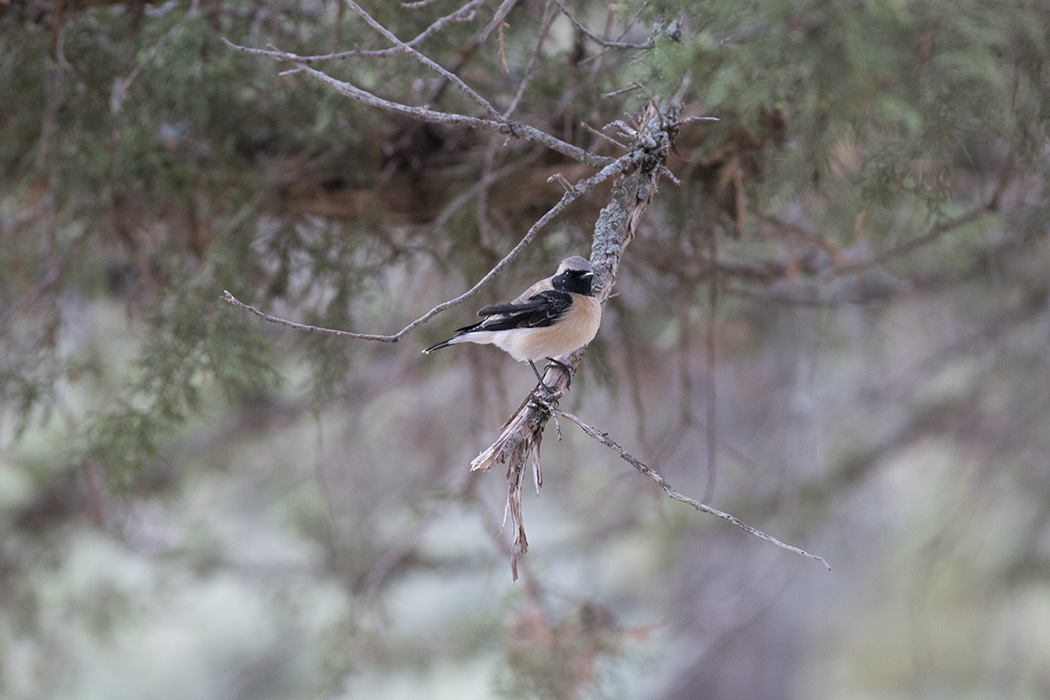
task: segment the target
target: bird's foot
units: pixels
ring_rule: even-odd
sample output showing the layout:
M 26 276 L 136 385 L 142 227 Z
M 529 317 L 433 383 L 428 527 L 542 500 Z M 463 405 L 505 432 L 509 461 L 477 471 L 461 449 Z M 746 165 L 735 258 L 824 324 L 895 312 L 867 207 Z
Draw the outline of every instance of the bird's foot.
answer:
M 566 391 L 571 384 L 572 372 L 570 367 L 564 363 L 552 358 L 547 358 L 548 363 L 545 367 L 545 371 L 549 368 L 553 367 L 563 372 L 566 377 Z M 547 385 L 533 362 L 530 360 L 529 362 L 539 383 L 537 389 L 542 388 L 547 395 L 551 396 L 559 392 L 558 390 Z
M 544 368 L 555 367 L 564 373 L 566 377 L 566 390 L 571 386 L 572 372 L 570 367 L 564 363 L 552 358 L 547 358 L 548 362 L 547 366 Z

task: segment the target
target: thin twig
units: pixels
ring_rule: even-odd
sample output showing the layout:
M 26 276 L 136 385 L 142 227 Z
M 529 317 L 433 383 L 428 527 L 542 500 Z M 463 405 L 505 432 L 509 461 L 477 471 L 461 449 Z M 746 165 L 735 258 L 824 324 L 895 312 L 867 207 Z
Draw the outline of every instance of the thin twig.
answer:
M 223 300 L 233 305 L 244 309 L 269 322 L 299 330 L 343 337 L 390 342 L 397 342 L 400 336 L 396 336 L 368 334 L 362 334 L 299 323 L 280 318 L 266 313 L 237 299 L 228 290 L 224 290 Z
M 298 63 L 304 73 L 328 85 L 345 96 L 375 108 L 425 122 L 469 127 L 485 131 L 492 131 L 542 144 L 550 149 L 593 167 L 603 167 L 615 162 L 612 158 L 593 154 L 522 122 L 506 119 L 499 115 L 497 119 L 486 119 L 455 113 L 443 112 L 420 106 L 413 106 L 387 100 L 350 83 L 338 80 L 299 61 L 294 55 L 281 52 L 260 52 L 274 58 Z M 224 38 L 224 42 L 232 49 L 252 53 L 261 53 L 257 50 L 237 45 Z
M 832 567 L 821 557 L 807 552 L 797 547 L 787 544 L 748 525 L 734 516 L 695 500 L 678 492 L 657 472 L 634 457 L 614 441 L 605 433 L 585 423 L 576 416 L 553 406 L 549 406 L 553 412 L 576 424 L 587 434 L 602 444 L 610 448 L 642 474 L 656 482 L 671 499 L 684 503 L 699 511 L 729 522 L 742 530 L 758 538 L 782 548 L 821 563 L 830 571 Z
M 629 92 L 637 90 L 643 90 L 644 86 L 639 83 L 635 82 L 627 86 L 610 92 L 600 94 L 600 97 L 605 98 L 610 98 Z
M 610 40 L 606 39 L 595 34 L 585 27 L 568 9 L 562 0 L 554 0 L 564 14 L 573 24 L 579 31 L 599 45 L 608 48 L 618 48 L 642 50 L 649 50 L 653 48 L 654 43 L 651 39 L 643 44 L 630 43 Z
M 600 131 L 595 129 L 584 122 L 581 122 L 581 126 L 586 130 L 595 135 L 613 144 L 623 151 L 629 150 L 629 146 Z
M 707 116 L 692 116 L 680 120 L 671 125 L 675 127 L 680 127 L 684 125 L 700 121 L 720 121 L 719 117 Z
M 572 186 L 564 176 L 560 173 L 554 173 L 546 179 L 548 183 L 556 182 L 562 185 L 563 188 L 567 191 L 571 190 Z
M 371 50 L 365 49 L 354 49 L 326 54 L 310 55 L 299 55 L 277 50 L 269 50 L 235 46 L 223 37 L 223 41 L 240 51 L 251 54 L 266 56 L 279 61 L 293 61 L 307 63 L 345 59 L 355 57 L 365 57 L 374 58 L 395 56 L 402 53 L 402 49 L 398 46 L 382 49 Z M 417 47 L 427 39 L 451 24 L 474 21 L 476 9 L 488 0 L 473 0 L 461 8 L 435 21 L 415 37 L 404 44 L 410 47 Z
M 458 76 L 424 55 L 414 48 L 403 42 L 384 26 L 372 17 L 353 0 L 344 0 L 344 2 L 370 26 L 398 48 L 401 53 L 405 53 L 440 75 L 453 84 L 491 116 L 499 121 L 504 117 L 486 100 L 479 94 L 471 88 Z

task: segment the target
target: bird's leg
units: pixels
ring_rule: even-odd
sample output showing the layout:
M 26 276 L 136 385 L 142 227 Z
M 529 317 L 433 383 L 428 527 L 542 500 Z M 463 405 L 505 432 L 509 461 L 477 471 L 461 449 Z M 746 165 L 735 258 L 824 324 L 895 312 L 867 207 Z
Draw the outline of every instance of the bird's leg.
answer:
M 545 384 L 536 366 L 532 360 L 528 360 L 528 362 L 539 382 L 539 386 L 543 388 L 548 395 L 552 395 L 556 393 L 554 389 Z
M 553 358 L 547 358 L 548 362 L 548 367 L 553 366 L 565 373 L 567 379 L 566 388 L 568 389 L 571 384 L 572 373 L 568 365 Z

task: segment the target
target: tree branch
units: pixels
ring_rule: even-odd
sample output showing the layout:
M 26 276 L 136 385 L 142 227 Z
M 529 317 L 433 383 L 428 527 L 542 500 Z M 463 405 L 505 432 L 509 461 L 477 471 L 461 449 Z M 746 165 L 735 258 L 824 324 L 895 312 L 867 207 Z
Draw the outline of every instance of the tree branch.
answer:
M 449 71 L 399 39 L 390 31 L 366 12 L 353 0 L 343 0 L 346 4 L 368 24 L 390 42 L 395 45 L 399 53 L 407 54 L 425 66 L 436 72 L 459 89 L 486 112 L 495 119 L 501 120 L 502 116 L 492 105 L 474 90 L 467 85 L 458 75 Z
M 742 530 L 758 538 L 782 548 L 821 563 L 830 571 L 832 567 L 821 557 L 807 552 L 799 548 L 785 543 L 745 523 L 734 516 L 702 503 L 682 494 L 674 489 L 660 474 L 634 457 L 612 439 L 605 433 L 585 423 L 574 415 L 552 406 L 551 411 L 555 414 L 565 418 L 579 426 L 584 432 L 605 446 L 610 448 L 642 474 L 656 482 L 671 499 L 684 503 L 699 511 L 729 522 Z
M 317 62 L 359 57 L 377 58 L 394 56 L 402 53 L 401 48 L 397 46 L 384 49 L 354 49 L 326 54 L 306 55 L 298 55 L 280 51 L 243 47 L 238 47 L 223 39 L 232 48 L 249 54 L 267 56 L 278 61 L 293 61 L 307 64 Z M 427 39 L 451 24 L 474 21 L 476 9 L 488 0 L 472 0 L 455 11 L 436 20 L 415 37 L 403 44 L 412 47 L 419 46 Z
M 611 157 L 595 155 L 522 122 L 506 119 L 497 113 L 493 119 L 486 119 L 455 113 L 444 112 L 420 106 L 412 106 L 388 100 L 347 82 L 341 81 L 310 67 L 293 54 L 277 51 L 272 51 L 265 54 L 277 60 L 284 60 L 297 64 L 296 72 L 308 75 L 328 85 L 345 96 L 375 108 L 425 122 L 468 127 L 485 131 L 491 131 L 539 143 L 557 152 L 593 167 L 603 167 L 615 162 Z M 223 37 L 223 42 L 232 49 L 252 53 L 259 51 L 238 45 Z
M 653 48 L 654 44 L 652 39 L 643 44 L 623 42 L 606 39 L 595 34 L 585 27 L 569 10 L 565 4 L 564 0 L 554 0 L 564 14 L 578 30 L 598 45 L 608 48 L 617 48 L 643 50 L 649 50 Z

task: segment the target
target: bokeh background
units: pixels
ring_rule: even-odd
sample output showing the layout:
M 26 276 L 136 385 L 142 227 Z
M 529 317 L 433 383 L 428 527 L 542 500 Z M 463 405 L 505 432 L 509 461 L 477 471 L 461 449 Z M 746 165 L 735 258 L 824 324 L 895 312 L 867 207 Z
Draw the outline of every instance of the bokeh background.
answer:
M 528 141 L 397 117 L 353 101 L 281 61 L 236 46 L 313 56 L 309 66 L 394 101 L 479 116 L 479 107 L 427 66 L 396 52 L 349 4 L 334 0 L 4 1 L 0 14 L 0 697 L 29 699 L 204 698 L 750 698 L 1044 698 L 1050 696 L 1050 219 L 1046 177 L 1050 159 L 1050 8 L 1014 0 L 603 2 L 584 0 L 361 2 L 362 10 L 515 118 L 595 153 L 617 155 L 622 128 L 650 99 L 720 121 L 683 123 L 665 178 L 624 258 L 600 331 L 561 406 L 604 432 L 683 492 L 828 560 L 832 571 L 666 498 L 656 485 L 566 420 L 545 429 L 543 490 L 523 497 L 530 550 L 511 581 L 504 474 L 468 470 L 532 387 L 531 371 L 491 348 L 459 346 L 425 358 L 419 351 L 469 321 L 478 305 L 511 298 L 570 254 L 586 254 L 607 186 L 571 205 L 486 289 L 392 344 L 321 336 L 275 326 L 221 301 L 223 290 L 282 318 L 363 333 L 390 334 L 478 281 L 562 195 L 555 172 L 573 182 L 595 171 Z

